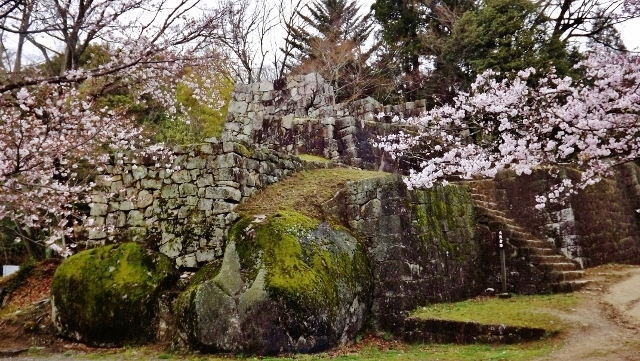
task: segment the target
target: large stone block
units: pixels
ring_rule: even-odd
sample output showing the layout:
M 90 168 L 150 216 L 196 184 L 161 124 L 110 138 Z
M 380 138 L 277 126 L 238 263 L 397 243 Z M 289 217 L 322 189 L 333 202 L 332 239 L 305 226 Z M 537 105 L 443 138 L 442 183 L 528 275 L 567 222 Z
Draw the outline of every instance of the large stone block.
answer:
M 229 201 L 238 202 L 241 200 L 242 196 L 241 192 L 237 189 L 231 187 L 225 186 L 220 186 L 216 187 L 210 187 L 206 188 L 205 195 L 206 198 L 214 199 L 219 200 L 225 200 Z

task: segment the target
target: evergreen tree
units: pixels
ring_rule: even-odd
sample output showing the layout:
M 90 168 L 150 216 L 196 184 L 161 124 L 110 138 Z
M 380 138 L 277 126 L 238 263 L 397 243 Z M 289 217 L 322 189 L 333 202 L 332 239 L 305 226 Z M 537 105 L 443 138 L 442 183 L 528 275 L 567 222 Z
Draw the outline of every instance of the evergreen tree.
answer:
M 369 37 L 373 29 L 373 24 L 370 13 L 363 16 L 359 15 L 361 8 L 355 1 L 343 0 L 317 0 L 306 7 L 309 13 L 308 15 L 301 12 L 297 12 L 304 23 L 300 26 L 288 26 L 291 39 L 287 41 L 298 51 L 297 57 L 299 61 L 306 57 L 314 57 L 313 50 L 313 42 L 319 39 L 338 44 L 349 42 L 356 46 L 361 46 Z
M 458 54 L 462 55 L 464 67 L 471 77 L 488 69 L 504 73 L 523 70 L 532 67 L 539 71 L 548 72 L 552 65 L 558 75 L 567 75 L 571 73 L 573 65 L 580 59 L 576 49 L 570 48 L 567 43 L 552 35 L 548 19 L 537 5 L 527 0 L 485 0 L 483 5 L 478 10 L 466 12 L 457 23 L 452 40 L 452 46 Z
M 425 98 L 435 104 L 452 98 L 457 88 L 456 84 L 466 76 L 458 67 L 457 53 L 448 53 L 452 33 L 456 22 L 465 11 L 476 8 L 473 0 L 377 0 L 372 7 L 375 20 L 382 26 L 379 36 L 385 45 L 385 53 L 379 56 L 386 59 L 385 64 L 393 70 L 394 83 L 398 91 L 398 99 L 390 99 L 390 101 L 405 101 Z
M 289 33 L 288 42 L 297 52 L 294 57 L 294 64 L 290 64 L 290 69 L 293 74 L 316 72 L 323 76 L 334 88 L 337 102 L 352 100 L 370 94 L 377 77 L 377 70 L 369 64 L 377 44 L 365 49 L 365 43 L 369 38 L 373 29 L 373 20 L 370 14 L 360 15 L 361 7 L 357 5 L 355 1 L 343 0 L 317 0 L 306 7 L 308 14 L 297 12 L 302 20 L 302 25 L 295 27 L 291 25 L 288 29 Z

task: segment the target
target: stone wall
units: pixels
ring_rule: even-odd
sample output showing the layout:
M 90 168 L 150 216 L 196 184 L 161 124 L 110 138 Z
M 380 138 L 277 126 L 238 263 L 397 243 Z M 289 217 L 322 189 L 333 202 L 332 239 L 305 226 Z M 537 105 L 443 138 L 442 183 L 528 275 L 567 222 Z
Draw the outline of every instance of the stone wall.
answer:
M 397 132 L 403 125 L 391 122 L 393 116 L 397 116 L 401 119 L 419 114 L 425 110 L 425 101 L 419 101 L 393 106 L 384 106 L 372 98 L 368 98 L 348 103 L 334 104 L 334 90 L 317 74 L 312 73 L 305 76 L 295 76 L 270 82 L 236 85 L 229 107 L 227 122 L 222 136 L 223 140 L 233 140 L 294 154 L 306 153 L 316 155 L 365 169 L 393 170 L 397 167 L 381 150 L 373 147 L 371 141 L 378 137 Z M 378 119 L 376 115 L 381 113 L 388 114 Z
M 97 180 L 100 190 L 93 195 L 90 214 L 95 224 L 88 232 L 88 241 L 80 248 L 124 240 L 144 241 L 149 246 L 174 259 L 179 267 L 195 268 L 217 257 L 221 257 L 227 230 L 237 218 L 234 208 L 259 189 L 301 169 L 327 166 L 327 163 L 303 162 L 296 154 L 318 155 L 338 162 L 363 168 L 391 171 L 397 169 L 397 164 L 370 142 L 378 136 L 395 132 L 401 125 L 391 122 L 391 116 L 397 115 L 401 118 L 417 115 L 424 110 L 424 100 L 386 108 L 371 98 L 356 101 L 346 104 L 335 104 L 333 90 L 317 73 L 273 81 L 251 84 L 236 84 L 221 141 L 214 138 L 204 144 L 174 148 L 175 157 L 170 168 L 159 167 L 150 159 L 116 159 Z M 389 114 L 379 119 L 374 116 L 382 112 Z
M 394 330 L 401 326 L 406 316 L 417 307 L 430 303 L 460 300 L 478 295 L 486 286 L 484 282 L 486 278 L 480 262 L 481 251 L 475 239 L 475 218 L 472 201 L 467 188 L 453 185 L 426 190 L 409 191 L 396 174 L 388 177 L 349 182 L 344 191 L 340 192 L 325 206 L 325 211 L 340 214 L 349 227 L 364 243 L 370 259 L 373 281 L 372 325 L 375 329 Z
M 210 139 L 207 143 L 174 149 L 175 158 L 170 171 L 156 165 L 152 159 L 131 159 L 121 162 L 117 158 L 97 180 L 99 188 L 92 197 L 91 215 L 95 226 L 89 229 L 87 247 L 123 240 L 145 242 L 149 248 L 155 249 L 175 260 L 177 266 L 190 268 L 197 267 L 222 255 L 227 230 L 238 217 L 234 210 L 238 204 L 265 186 L 278 181 L 296 171 L 328 166 L 326 163 L 306 162 L 297 157 L 266 149 L 260 150 L 250 149 L 241 144 Z
M 631 263 L 635 264 L 640 263 L 640 230 L 638 226 L 638 214 L 635 210 L 640 208 L 640 184 L 638 176 L 640 168 L 631 162 L 616 171 L 615 177 L 602 180 L 570 197 L 569 201 L 563 205 L 550 205 L 541 210 L 535 208 L 536 203 L 535 196 L 545 194 L 552 185 L 566 178 L 577 181 L 581 175 L 576 171 L 563 168 L 557 177 L 551 177 L 546 170 L 539 170 L 529 175 L 517 176 L 510 172 L 500 173 L 495 182 L 502 208 L 510 210 L 511 216 L 529 231 L 540 238 L 554 241 L 559 250 L 585 267 L 590 267 L 610 262 Z

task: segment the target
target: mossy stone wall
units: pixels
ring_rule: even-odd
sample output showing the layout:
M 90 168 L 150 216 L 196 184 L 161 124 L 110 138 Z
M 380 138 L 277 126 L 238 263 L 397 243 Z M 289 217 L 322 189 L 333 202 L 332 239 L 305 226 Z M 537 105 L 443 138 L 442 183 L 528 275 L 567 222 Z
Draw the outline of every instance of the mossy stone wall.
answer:
M 395 330 L 402 326 L 405 316 L 419 306 L 429 303 L 459 300 L 477 295 L 482 291 L 484 276 L 480 260 L 480 249 L 474 238 L 475 226 L 473 203 L 467 188 L 453 185 L 425 190 L 409 191 L 397 174 L 381 178 L 347 182 L 346 190 L 326 205 L 327 209 L 335 209 L 337 204 L 345 203 L 344 216 L 350 228 L 364 243 L 371 263 L 373 283 L 372 327 L 383 330 Z

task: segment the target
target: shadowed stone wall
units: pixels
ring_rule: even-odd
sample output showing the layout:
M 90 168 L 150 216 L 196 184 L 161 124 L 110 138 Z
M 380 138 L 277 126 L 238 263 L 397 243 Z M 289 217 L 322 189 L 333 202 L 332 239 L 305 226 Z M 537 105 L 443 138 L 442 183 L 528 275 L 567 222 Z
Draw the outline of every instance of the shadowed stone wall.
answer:
M 554 241 L 559 250 L 585 267 L 590 267 L 610 262 L 631 263 L 640 264 L 640 232 L 636 209 L 640 208 L 640 168 L 632 162 L 618 168 L 614 178 L 604 179 L 572 196 L 565 205 L 549 205 L 541 210 L 535 208 L 536 203 L 535 196 L 546 194 L 552 185 L 566 178 L 578 181 L 581 173 L 570 169 L 562 169 L 556 178 L 551 177 L 547 171 L 539 170 L 529 175 L 516 176 L 513 172 L 503 172 L 496 178 L 495 183 L 502 208 L 509 209 L 512 216 L 529 231 L 540 238 Z
M 372 323 L 375 329 L 394 330 L 401 326 L 405 317 L 417 307 L 431 303 L 460 300 L 478 295 L 486 286 L 484 282 L 485 278 L 481 263 L 481 250 L 475 239 L 475 217 L 472 200 L 467 188 L 454 185 L 426 190 L 409 191 L 398 176 L 390 175 L 389 177 L 349 182 L 346 188 L 325 205 L 325 211 L 341 215 L 352 231 L 364 242 L 371 264 L 373 283 Z

